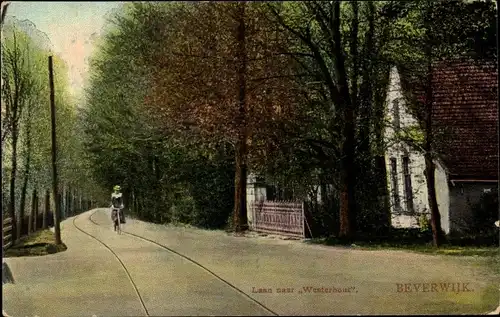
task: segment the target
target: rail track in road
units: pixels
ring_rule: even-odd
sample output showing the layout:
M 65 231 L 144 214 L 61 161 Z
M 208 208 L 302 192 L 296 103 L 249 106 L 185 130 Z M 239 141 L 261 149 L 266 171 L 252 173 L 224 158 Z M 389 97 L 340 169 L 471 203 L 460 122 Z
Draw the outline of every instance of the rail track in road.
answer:
M 268 312 L 275 316 L 279 315 L 234 285 L 224 279 L 212 271 L 193 259 L 175 250 L 157 242 L 133 233 L 122 230 L 121 233 L 150 243 L 166 251 L 174 254 L 194 264 L 234 290 L 249 300 L 253 302 Z M 140 301 L 146 315 L 146 316 L 150 316 L 148 310 L 138 289 L 129 271 L 123 262 L 113 249 L 100 239 L 77 226 L 76 219 L 80 216 L 78 216 L 73 219 L 73 224 L 78 230 L 99 242 L 101 244 L 108 249 L 119 262 L 122 267 L 125 271 Z M 97 210 L 89 214 L 88 220 L 97 226 L 104 227 L 103 225 L 96 222 L 91 218 L 99 211 Z
M 110 251 L 119 262 L 126 273 L 134 289 L 145 312 L 146 316 L 150 316 L 147 308 L 140 293 L 127 268 L 123 262 L 118 255 L 114 252 L 112 248 L 110 247 L 100 239 L 93 235 L 87 232 L 76 225 L 76 220 L 79 216 L 73 218 L 73 223 L 74 227 L 83 233 L 89 236 L 97 241 Z M 95 224 L 96 224 L 91 218 L 93 214 L 98 211 L 94 211 L 89 217 L 89 220 Z

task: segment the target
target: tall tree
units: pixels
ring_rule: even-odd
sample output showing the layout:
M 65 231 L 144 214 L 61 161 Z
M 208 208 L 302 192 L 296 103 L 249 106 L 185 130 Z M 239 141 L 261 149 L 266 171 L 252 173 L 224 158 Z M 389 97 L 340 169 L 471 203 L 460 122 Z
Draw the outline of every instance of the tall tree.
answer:
M 313 1 L 305 3 L 298 3 L 271 5 L 272 11 L 277 22 L 298 42 L 297 46 L 303 48 L 307 53 L 293 51 L 288 53 L 302 59 L 302 65 L 309 71 L 311 79 L 319 80 L 325 89 L 321 94 L 324 96 L 323 101 L 331 110 L 329 114 L 333 120 L 342 124 L 329 124 L 330 133 L 335 131 L 342 141 L 338 149 L 340 165 L 338 169 L 339 181 L 334 180 L 330 182 L 338 185 L 340 200 L 340 221 L 339 236 L 348 239 L 352 238 L 356 225 L 356 217 L 354 199 L 356 177 L 355 168 L 356 155 L 355 146 L 356 116 L 360 99 L 358 86 L 360 77 L 359 66 L 361 59 L 358 46 L 360 34 L 359 29 L 359 3 L 351 3 L 352 13 L 350 33 L 346 35 L 341 26 L 349 21 L 344 14 L 340 14 L 345 10 L 339 1 L 326 2 Z M 320 142 L 321 145 L 336 148 L 334 139 L 329 142 Z
M 246 197 L 245 192 L 248 156 L 265 136 L 264 131 L 269 122 L 290 114 L 289 109 L 293 107 L 294 101 L 289 98 L 296 88 L 286 57 L 276 54 L 276 46 L 285 40 L 278 32 L 273 32 L 261 13 L 265 8 L 261 3 L 240 3 L 199 3 L 185 11 L 183 16 L 178 15 L 179 34 L 183 34 L 182 39 L 178 38 L 158 52 L 152 60 L 159 63 L 156 69 L 153 91 L 149 102 L 167 129 L 185 131 L 205 139 L 206 144 L 218 144 L 222 142 L 229 142 L 234 146 L 236 167 L 235 180 L 235 196 L 233 218 L 233 227 L 237 232 L 246 226 Z
M 238 23 L 237 39 L 238 47 L 237 51 L 238 71 L 238 81 L 239 89 L 238 94 L 239 110 L 237 114 L 237 120 L 236 125 L 239 126 L 238 137 L 235 148 L 236 156 L 235 200 L 234 215 L 234 221 L 235 231 L 240 231 L 247 227 L 246 200 L 247 166 L 247 145 L 248 141 L 246 120 L 247 122 L 247 86 L 246 81 L 248 76 L 247 71 L 246 33 L 246 24 L 245 17 L 246 1 L 239 2 L 236 15 Z
M 444 240 L 444 234 L 441 228 L 441 219 L 437 203 L 435 183 L 435 160 L 441 156 L 441 145 L 445 140 L 444 131 L 436 128 L 432 117 L 434 102 L 434 74 L 440 61 L 467 57 L 475 59 L 488 59 L 494 57 L 496 53 L 494 38 L 495 12 L 494 4 L 486 2 L 450 1 L 430 1 L 424 0 L 410 3 L 403 3 L 395 1 L 389 2 L 386 13 L 398 16 L 392 30 L 393 36 L 388 47 L 388 55 L 393 54 L 390 58 L 398 67 L 401 72 L 404 88 L 407 92 L 405 98 L 412 112 L 418 118 L 419 128 L 422 133 L 422 140 L 415 142 L 410 140 L 410 144 L 415 145 L 424 153 L 425 161 L 425 176 L 427 180 L 428 203 L 431 215 L 431 224 L 434 245 L 439 246 Z
M 30 21 L 21 21 L 9 16 L 2 28 L 3 41 L 2 72 L 2 162 L 10 174 L 6 178 L 9 182 L 9 212 L 16 220 L 15 235 L 20 236 L 24 218 L 25 210 L 30 203 L 28 192 L 38 189 L 42 192 L 50 186 L 50 126 L 48 93 L 47 48 L 51 46 L 45 34 L 36 29 Z M 57 72 L 64 75 L 55 78 L 55 83 L 58 115 L 62 118 L 58 131 L 62 137 L 62 147 L 61 164 L 63 175 L 73 180 L 78 179 L 73 169 L 83 160 L 79 154 L 84 150 L 73 133 L 76 116 L 70 96 L 67 92 L 69 85 L 66 78 L 67 69 L 62 60 L 56 56 L 54 66 Z M 80 180 L 81 184 L 86 182 L 87 188 L 91 188 L 92 179 Z M 4 153 L 8 153 L 10 157 L 6 158 Z
M 16 217 L 16 185 L 18 166 L 18 144 L 20 129 L 20 121 L 27 104 L 33 88 L 33 80 L 30 75 L 30 71 L 28 63 L 29 58 L 27 53 L 30 49 L 30 41 L 28 36 L 24 32 L 13 29 L 6 41 L 2 43 L 2 49 L 4 58 L 3 62 L 2 73 L 3 84 L 2 89 L 2 93 L 5 99 L 5 120 L 8 124 L 11 140 L 11 164 L 10 187 L 9 213 L 13 221 L 13 238 L 18 239 L 17 232 L 17 228 L 20 224 L 21 219 Z

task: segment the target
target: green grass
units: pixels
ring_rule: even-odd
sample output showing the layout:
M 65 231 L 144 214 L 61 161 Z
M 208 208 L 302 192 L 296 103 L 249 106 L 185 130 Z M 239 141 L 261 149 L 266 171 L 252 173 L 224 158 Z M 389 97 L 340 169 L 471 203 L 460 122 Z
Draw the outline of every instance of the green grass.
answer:
M 48 230 L 43 230 L 33 234 L 27 237 L 21 238 L 19 243 L 14 245 L 6 250 L 5 249 L 4 256 L 5 257 L 38 256 L 44 256 L 42 255 L 52 254 L 64 251 L 68 248 L 66 246 L 64 243 L 60 245 L 56 245 L 53 231 Z
M 499 248 L 497 247 L 478 247 L 472 246 L 468 247 L 450 246 L 445 245 L 437 248 L 430 245 L 412 245 L 390 246 L 371 246 L 364 245 L 360 246 L 356 246 L 355 248 L 360 249 L 367 249 L 365 250 L 376 249 L 403 250 L 421 253 L 440 255 L 463 256 L 471 256 L 492 257 L 500 255 Z
M 389 250 L 404 251 L 425 254 L 434 255 L 451 256 L 458 257 L 462 256 L 477 257 L 481 259 L 479 264 L 485 267 L 491 272 L 497 275 L 500 275 L 500 248 L 497 246 L 458 246 L 450 244 L 445 244 L 439 247 L 434 247 L 431 242 L 424 242 L 420 241 L 413 243 L 408 242 L 404 243 L 390 242 L 376 242 L 356 241 L 350 244 L 347 244 L 333 237 L 325 238 L 311 239 L 308 243 L 332 246 L 341 246 L 359 250 Z
M 377 242 L 375 243 L 356 241 L 351 244 L 346 244 L 334 238 L 320 238 L 316 239 L 311 239 L 309 243 L 316 244 L 320 244 L 332 246 L 347 246 L 355 249 L 366 250 L 398 250 L 411 251 L 421 253 L 441 255 L 466 256 L 474 256 L 491 257 L 500 256 L 500 251 L 499 247 L 493 246 L 457 246 L 446 244 L 436 248 L 430 242 L 426 243 L 406 243 L 402 244 L 393 242 Z

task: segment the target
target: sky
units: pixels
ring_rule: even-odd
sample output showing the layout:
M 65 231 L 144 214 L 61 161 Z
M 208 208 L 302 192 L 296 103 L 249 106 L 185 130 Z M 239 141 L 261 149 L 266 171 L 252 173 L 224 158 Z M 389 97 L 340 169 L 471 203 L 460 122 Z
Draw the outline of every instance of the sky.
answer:
M 80 2 L 74 1 L 70 2 L 32 1 L 11 1 L 6 17 L 13 16 L 20 20 L 27 19 L 34 23 L 37 29 L 47 34 L 54 48 L 55 53 L 65 60 L 68 65 L 72 93 L 76 96 L 80 95 L 82 91 L 85 76 L 88 70 L 87 58 L 93 53 L 94 45 L 91 39 L 99 35 L 104 24 L 106 16 L 114 9 L 120 6 L 123 2 L 116 1 L 102 2 Z

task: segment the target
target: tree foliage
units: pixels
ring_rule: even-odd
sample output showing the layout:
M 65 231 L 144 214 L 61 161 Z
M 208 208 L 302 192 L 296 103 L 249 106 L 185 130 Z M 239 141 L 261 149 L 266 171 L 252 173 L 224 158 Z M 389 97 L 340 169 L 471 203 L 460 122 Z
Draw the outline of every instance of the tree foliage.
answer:
M 263 175 L 270 181 L 289 188 L 294 200 L 315 197 L 319 185 L 325 195 L 316 213 L 329 214 L 334 233 L 344 237 L 351 237 L 361 230 L 385 230 L 390 225 L 384 155 L 388 145 L 384 141 L 386 93 L 391 66 L 411 68 L 415 75 L 422 76 L 422 72 L 412 66 L 424 65 L 425 52 L 419 48 L 426 43 L 427 25 L 433 23 L 433 55 L 452 56 L 466 52 L 479 56 L 490 56 L 494 53 L 492 20 L 495 16 L 486 4 L 470 4 L 464 1 L 439 1 L 426 13 L 427 2 L 380 1 L 376 2 L 310 1 L 301 2 L 260 3 L 256 2 L 128 3 L 114 16 L 93 57 L 82 125 L 84 140 L 94 177 L 105 188 L 120 183 L 125 189 L 129 206 L 142 217 L 158 222 L 179 221 L 205 226 L 223 226 L 231 213 L 231 205 L 236 227 L 241 224 L 242 207 L 245 203 L 244 186 L 247 171 Z M 425 139 L 417 129 L 408 131 L 408 138 L 424 145 Z M 463 28 L 460 16 L 470 23 Z
M 14 219 L 19 219 L 15 223 L 18 236 L 24 223 L 25 210 L 31 210 L 33 203 L 31 199 L 33 190 L 42 193 L 51 189 L 52 180 L 51 167 L 51 123 L 49 97 L 48 57 L 51 53 L 46 48 L 50 46 L 29 21 L 20 21 L 12 17 L 7 17 L 2 29 L 2 172 L 3 180 L 2 193 L 9 193 L 9 197 L 3 196 L 3 207 L 8 206 L 10 215 Z M 59 143 L 58 164 L 61 177 L 60 181 L 64 184 L 71 184 L 85 190 L 88 199 L 91 195 L 89 189 L 93 188 L 92 181 L 83 177 L 84 173 L 77 171 L 86 163 L 82 156 L 83 148 L 80 144 L 78 132 L 75 128 L 77 120 L 76 107 L 69 92 L 68 70 L 63 60 L 54 55 L 55 93 L 57 128 L 56 132 Z

